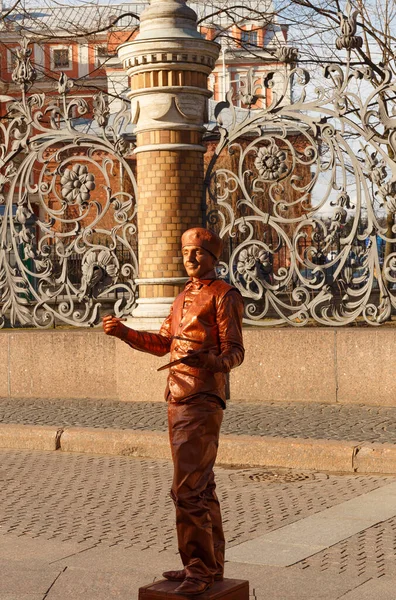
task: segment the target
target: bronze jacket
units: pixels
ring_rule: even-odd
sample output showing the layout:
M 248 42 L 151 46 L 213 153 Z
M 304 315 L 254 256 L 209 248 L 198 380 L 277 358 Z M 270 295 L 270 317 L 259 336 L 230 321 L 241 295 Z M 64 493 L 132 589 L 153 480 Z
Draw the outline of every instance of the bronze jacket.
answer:
M 199 280 L 203 285 L 183 317 L 183 309 L 185 290 L 175 299 L 169 315 L 162 325 L 159 333 L 140 332 L 124 327 L 122 329 L 122 339 L 135 349 L 162 356 L 170 351 L 172 361 L 185 356 L 189 350 L 205 349 L 219 357 L 217 373 L 204 368 L 191 367 L 182 363 L 170 369 L 165 397 L 171 395 L 173 401 L 181 401 L 200 393 L 217 395 L 225 404 L 225 374 L 242 363 L 244 356 L 242 332 L 243 299 L 237 289 L 221 280 L 211 280 Z

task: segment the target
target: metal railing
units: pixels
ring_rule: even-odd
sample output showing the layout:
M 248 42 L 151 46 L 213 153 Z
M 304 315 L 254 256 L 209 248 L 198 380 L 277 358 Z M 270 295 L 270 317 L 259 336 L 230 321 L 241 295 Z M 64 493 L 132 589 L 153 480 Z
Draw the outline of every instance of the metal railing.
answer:
M 309 72 L 295 65 L 296 51 L 285 52 L 284 60 L 290 64 L 284 72 L 269 72 L 260 80 L 248 73 L 238 89 L 229 92 L 226 101 L 216 107 L 218 144 L 207 170 L 206 183 L 208 209 L 207 223 L 218 231 L 226 243 L 219 272 L 240 290 L 246 301 L 246 322 L 257 325 L 289 324 L 301 327 L 313 320 L 324 325 L 339 326 L 361 321 L 373 325 L 389 322 L 396 311 L 396 161 L 396 85 L 390 69 L 383 67 L 383 82 L 373 87 L 370 66 L 351 66 L 351 51 L 361 46 L 361 38 L 356 35 L 356 14 L 347 2 L 347 14 L 342 17 L 342 30 L 336 42 L 343 66 L 331 63 L 324 68 L 322 86 L 312 84 Z M 260 100 L 271 100 L 266 108 L 259 108 Z M 246 106 L 245 110 L 237 108 L 239 102 Z M 291 102 L 288 95 L 291 87 L 293 91 Z
M 129 121 L 129 110 L 126 104 L 120 113 L 111 117 L 105 96 L 101 93 L 94 97 L 94 121 L 88 132 L 81 132 L 73 118 L 76 112 L 82 116 L 90 111 L 86 99 L 68 96 L 73 84 L 64 73 L 60 75 L 57 97 L 28 93 L 37 75 L 30 61 L 31 49 L 23 39 L 12 78 L 20 87 L 20 98 L 0 95 L 0 325 L 47 327 L 59 322 L 86 327 L 97 322 L 102 304 L 112 300 L 112 310 L 118 315 L 130 313 L 135 303 L 137 267 L 136 181 L 127 158 L 129 146 L 122 135 Z

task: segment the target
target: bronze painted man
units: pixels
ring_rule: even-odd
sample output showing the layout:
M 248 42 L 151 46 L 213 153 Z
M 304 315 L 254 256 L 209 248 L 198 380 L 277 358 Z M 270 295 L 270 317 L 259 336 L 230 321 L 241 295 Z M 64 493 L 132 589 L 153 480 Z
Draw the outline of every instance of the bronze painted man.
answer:
M 103 319 L 104 333 L 118 337 L 135 349 L 161 356 L 171 352 L 171 361 L 183 358 L 183 362 L 170 368 L 165 396 L 168 403 L 168 422 L 174 472 L 171 495 L 175 505 L 179 552 L 184 566 L 183 570 L 164 572 L 164 578 L 180 582 L 175 593 L 191 595 L 203 593 L 217 580 L 223 579 L 225 544 L 219 503 L 216 495 L 213 468 L 217 454 L 219 435 L 226 399 L 225 390 L 226 374 L 233 368 L 241 364 L 244 357 L 242 330 L 243 299 L 235 288 L 216 278 L 215 265 L 221 253 L 222 243 L 217 235 L 203 228 L 192 228 L 182 235 L 183 263 L 190 278 L 184 290 L 176 299 L 158 334 L 136 331 L 125 326 L 116 317 L 108 316 Z

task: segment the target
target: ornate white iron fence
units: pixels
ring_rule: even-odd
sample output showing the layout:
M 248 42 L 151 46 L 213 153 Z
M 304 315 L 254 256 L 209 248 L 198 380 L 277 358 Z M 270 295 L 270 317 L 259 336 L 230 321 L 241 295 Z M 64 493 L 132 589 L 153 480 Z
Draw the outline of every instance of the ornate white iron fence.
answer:
M 389 68 L 383 66 L 383 83 L 374 89 L 370 82 L 372 73 L 369 67 L 353 66 L 351 51 L 361 46 L 362 38 L 356 35 L 356 14 L 348 3 L 336 46 L 345 56 L 345 65 L 328 64 L 324 70 L 323 86 L 313 87 L 310 73 L 296 65 L 296 51 L 290 48 L 282 50 L 282 58 L 289 66 L 282 82 L 280 72 L 269 72 L 262 81 L 256 81 L 251 71 L 238 89 L 229 92 L 225 101 L 215 111 L 220 140 L 207 171 L 208 223 L 217 228 L 224 240 L 226 249 L 221 264 L 221 274 L 239 289 L 246 299 L 246 322 L 258 325 L 288 324 L 302 326 L 313 320 L 325 325 L 338 326 L 361 320 L 373 325 L 388 321 L 396 308 L 396 224 L 396 85 Z
M 220 139 L 206 174 L 208 221 L 224 237 L 226 249 L 220 265 L 220 275 L 238 287 L 246 299 L 246 322 L 258 325 L 290 324 L 299 327 L 313 320 L 325 325 L 338 326 L 360 321 L 378 325 L 389 320 L 396 309 L 396 161 L 396 83 L 385 65 L 382 84 L 372 88 L 370 67 L 354 67 L 350 52 L 362 43 L 356 32 L 356 15 L 348 7 L 336 45 L 345 55 L 345 64 L 325 66 L 323 86 L 313 86 L 309 72 L 296 66 L 296 50 L 285 47 L 278 57 L 290 65 L 282 83 L 279 72 L 269 72 L 263 81 L 257 81 L 252 73 L 215 108 Z M 137 268 L 136 184 L 128 156 L 129 147 L 123 135 L 130 116 L 126 106 L 117 116 L 111 117 L 104 94 L 96 95 L 92 110 L 87 101 L 72 95 L 72 83 L 62 73 L 56 97 L 29 92 L 36 76 L 30 61 L 30 48 L 23 41 L 12 78 L 21 88 L 19 99 L 0 95 L 0 325 L 49 327 L 56 322 L 85 326 L 97 323 L 100 307 L 107 304 L 117 315 L 130 314 L 135 303 Z M 93 110 L 94 122 L 88 130 L 80 121 Z
M 61 74 L 56 97 L 28 93 L 37 75 L 30 61 L 31 51 L 25 39 L 18 50 L 13 79 L 21 89 L 20 99 L 0 95 L 0 325 L 50 327 L 55 321 L 82 326 L 92 325 L 98 320 L 100 305 L 109 303 L 117 315 L 130 312 L 135 302 L 137 267 L 136 246 L 136 182 L 126 157 L 129 147 L 122 134 L 129 120 L 129 111 L 126 107 L 110 121 L 110 113 L 105 96 L 100 93 L 94 99 L 92 108 L 85 99 L 71 96 L 72 83 L 65 74 Z M 92 111 L 94 120 L 86 133 L 82 117 Z

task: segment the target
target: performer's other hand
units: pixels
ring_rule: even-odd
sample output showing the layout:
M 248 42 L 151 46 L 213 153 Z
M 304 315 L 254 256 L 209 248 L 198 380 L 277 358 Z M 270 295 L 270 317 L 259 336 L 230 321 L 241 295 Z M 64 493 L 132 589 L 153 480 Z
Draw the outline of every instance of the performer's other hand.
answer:
M 122 323 L 120 319 L 112 315 L 107 315 L 103 317 L 103 329 L 106 335 L 109 335 L 121 338 L 123 337 L 125 327 Z
M 214 353 L 210 352 L 204 352 L 197 355 L 190 357 L 184 358 L 182 362 L 187 365 L 196 368 L 203 368 L 213 372 L 217 372 L 221 370 L 219 358 Z

